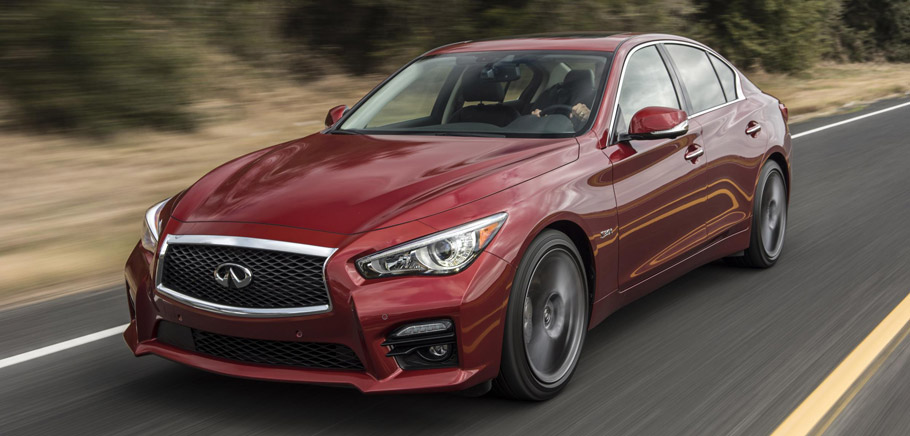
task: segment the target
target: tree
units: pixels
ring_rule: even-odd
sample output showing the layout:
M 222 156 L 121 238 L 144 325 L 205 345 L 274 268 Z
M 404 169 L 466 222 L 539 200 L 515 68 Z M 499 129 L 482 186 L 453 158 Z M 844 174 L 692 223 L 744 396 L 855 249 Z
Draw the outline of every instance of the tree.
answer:
M 746 68 L 760 66 L 769 71 L 795 73 L 809 68 L 830 49 L 834 24 L 839 14 L 840 5 L 837 0 L 802 0 L 798 1 L 778 0 L 705 0 L 700 6 L 697 14 L 698 22 L 706 29 L 707 38 L 712 45 L 739 66 Z
M 883 56 L 890 61 L 910 62 L 910 1 L 904 0 L 848 0 L 844 2 L 843 15 L 843 29 L 840 36 L 841 42 L 845 47 L 851 60 L 858 61 L 864 61 L 873 59 L 879 56 Z
M 141 33 L 134 23 L 109 4 L 87 1 L 40 0 L 36 1 L 11 1 L 0 5 L 0 94 L 11 104 L 15 125 L 43 131 L 74 130 L 102 134 L 126 127 L 150 127 L 170 129 L 185 129 L 193 127 L 194 119 L 187 110 L 190 100 L 186 92 L 181 58 L 155 40 Z

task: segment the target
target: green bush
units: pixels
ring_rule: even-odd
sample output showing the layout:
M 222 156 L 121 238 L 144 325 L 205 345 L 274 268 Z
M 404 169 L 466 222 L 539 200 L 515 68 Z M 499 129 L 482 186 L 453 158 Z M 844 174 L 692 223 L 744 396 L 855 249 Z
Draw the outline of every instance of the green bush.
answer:
M 425 50 L 450 42 L 508 35 L 584 31 L 627 31 L 673 33 L 696 38 L 715 48 L 740 67 L 790 73 L 801 73 L 822 58 L 859 61 L 877 60 L 910 61 L 910 0 L 504 0 L 493 2 L 482 0 L 242 0 L 0 0 L 0 97 L 15 126 L 43 131 L 67 130 L 102 134 L 125 128 L 191 129 L 197 121 L 189 109 L 191 99 L 189 67 L 207 65 L 181 53 L 204 56 L 214 51 L 226 53 L 238 61 L 271 72 L 294 71 L 302 78 L 334 71 L 342 64 L 344 73 L 388 72 Z
M 697 21 L 706 31 L 706 41 L 740 67 L 745 68 L 760 67 L 773 72 L 795 73 L 808 69 L 831 49 L 832 29 L 839 16 L 840 0 L 801 0 L 797 1 L 783 0 L 706 0 L 699 3 Z
M 132 8 L 164 20 L 172 27 L 185 32 L 205 37 L 205 41 L 197 41 L 209 46 L 219 48 L 243 60 L 258 63 L 266 60 L 276 54 L 285 54 L 289 48 L 282 40 L 278 31 L 285 7 L 283 0 L 196 0 L 192 1 L 180 0 L 122 0 L 121 5 L 127 1 Z
M 509 35 L 589 31 L 641 31 L 686 32 L 687 15 L 693 11 L 689 0 L 507 0 L 493 2 L 482 0 L 464 0 L 441 2 L 430 0 L 288 0 L 285 4 L 282 34 L 290 40 L 336 58 L 350 71 L 358 74 L 377 71 L 387 71 L 431 48 L 448 43 Z
M 167 129 L 188 129 L 194 127 L 194 119 L 187 107 L 190 102 L 185 84 L 184 61 L 155 38 L 156 34 L 139 27 L 136 19 L 118 8 L 117 4 L 100 1 L 35 0 L 6 2 L 0 9 L 0 93 L 13 108 L 12 117 L 17 126 L 44 131 L 79 131 L 102 135 L 126 127 L 149 127 Z
M 843 27 L 840 38 L 850 60 L 864 61 L 882 57 L 890 61 L 901 62 L 910 62 L 910 1 L 904 0 L 844 0 Z

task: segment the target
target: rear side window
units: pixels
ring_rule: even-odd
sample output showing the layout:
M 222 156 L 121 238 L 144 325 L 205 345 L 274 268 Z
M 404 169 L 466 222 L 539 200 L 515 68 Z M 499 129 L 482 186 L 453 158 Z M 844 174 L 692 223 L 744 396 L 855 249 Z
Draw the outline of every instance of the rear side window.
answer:
M 736 100 L 735 73 L 730 67 L 714 55 L 709 54 L 709 57 L 720 80 L 727 102 Z
M 725 103 L 726 101 L 718 76 L 713 68 L 706 52 L 702 50 L 688 46 L 667 43 L 666 48 L 679 71 L 680 77 L 687 91 L 693 107 L 693 111 L 697 113 L 704 111 Z
M 632 54 L 625 69 L 619 96 L 616 126 L 617 135 L 627 133 L 632 116 L 638 111 L 649 106 L 667 107 L 680 109 L 679 101 L 667 68 L 655 46 L 650 46 L 639 50 Z

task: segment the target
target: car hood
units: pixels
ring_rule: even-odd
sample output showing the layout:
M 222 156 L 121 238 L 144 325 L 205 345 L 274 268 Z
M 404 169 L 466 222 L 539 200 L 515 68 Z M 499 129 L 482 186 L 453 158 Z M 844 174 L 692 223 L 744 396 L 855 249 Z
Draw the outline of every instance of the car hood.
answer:
M 578 158 L 578 142 L 573 138 L 547 139 L 410 136 L 406 135 L 382 136 L 318 134 L 258 151 L 227 163 L 209 173 L 187 190 L 171 215 L 184 222 L 241 222 L 280 225 L 344 234 L 353 234 L 395 225 L 429 216 L 481 198 L 532 178 Z

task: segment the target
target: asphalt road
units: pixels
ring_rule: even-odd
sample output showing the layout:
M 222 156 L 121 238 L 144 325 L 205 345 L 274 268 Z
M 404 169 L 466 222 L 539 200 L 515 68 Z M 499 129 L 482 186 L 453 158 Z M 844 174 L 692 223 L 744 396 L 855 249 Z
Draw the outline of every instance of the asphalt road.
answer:
M 118 336 L 112 337 L 15 365 L 0 369 L 0 434 L 396 434 L 400 435 L 615 434 L 769 434 L 910 291 L 910 106 L 794 140 L 794 177 L 788 234 L 782 259 L 772 270 L 745 270 L 714 264 L 703 267 L 618 312 L 588 335 L 578 372 L 562 395 L 546 403 L 513 402 L 494 397 L 468 398 L 452 395 L 362 395 L 356 390 L 241 380 L 206 373 L 154 357 L 134 358 Z M 122 288 L 74 296 L 0 312 L 0 359 L 125 323 L 128 317 Z M 910 434 L 910 341 L 902 342 L 828 429 L 830 434 Z M 860 112 L 793 126 L 796 133 L 856 115 Z M 866 112 L 907 101 L 894 100 L 873 105 Z

